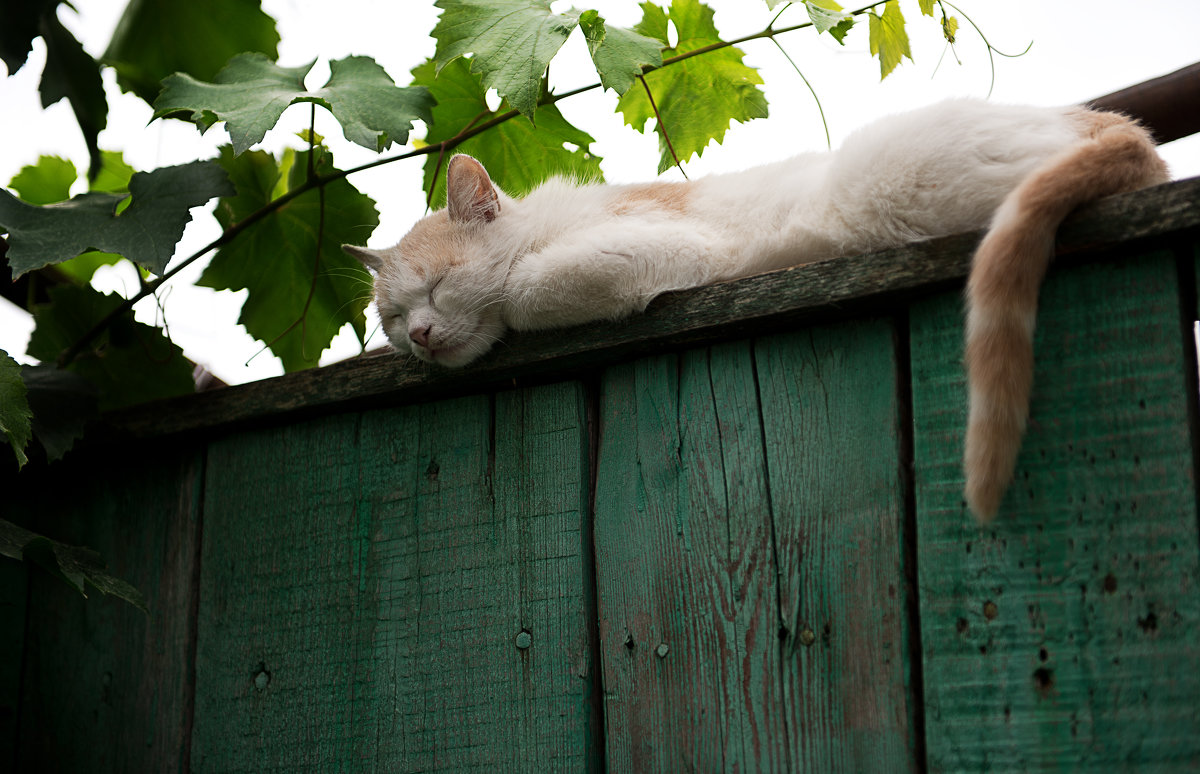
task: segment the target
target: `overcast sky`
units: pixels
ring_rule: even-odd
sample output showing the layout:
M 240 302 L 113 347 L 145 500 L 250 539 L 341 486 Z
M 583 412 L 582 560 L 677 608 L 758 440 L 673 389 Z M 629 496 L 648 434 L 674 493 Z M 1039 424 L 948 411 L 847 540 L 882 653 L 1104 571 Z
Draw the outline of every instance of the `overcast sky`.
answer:
M 1193 0 L 1005 0 L 963 0 L 958 4 L 1001 52 L 1020 52 L 1032 41 L 1031 51 L 1016 60 L 997 56 L 992 100 L 1050 105 L 1077 103 L 1200 61 L 1200 3 Z M 880 84 L 878 62 L 867 54 L 866 22 L 859 24 L 842 47 L 805 29 L 778 38 L 821 97 L 835 147 L 849 131 L 875 118 L 952 96 L 987 96 L 991 77 L 986 49 L 961 12 L 957 54 L 946 51 L 937 23 L 919 15 L 916 0 L 901 0 L 915 55 Z M 329 59 L 358 53 L 376 58 L 402 86 L 409 81 L 409 70 L 434 52 L 431 31 L 438 11 L 426 0 L 264 0 L 262 7 L 278 21 L 281 65 L 293 66 L 318 58 L 309 86 L 323 84 Z M 723 146 L 710 146 L 702 158 L 686 164 L 690 176 L 737 169 L 802 151 L 824 149 L 825 137 L 814 102 L 798 76 L 772 42 L 763 39 L 743 46 L 748 63 L 761 69 L 772 118 L 732 128 Z M 172 337 L 192 359 L 205 365 L 232 384 L 282 373 L 278 361 L 245 334 L 236 322 L 243 294 L 191 287 L 202 266 L 194 266 L 161 294 L 159 306 L 148 300 L 138 307 L 139 318 L 153 322 L 165 311 Z M 35 91 L 45 53 L 39 42 L 24 69 L 0 82 L 5 121 L 0 126 L 0 184 L 44 153 L 66 157 L 86 169 L 87 154 L 65 102 L 42 111 Z M 203 137 L 188 123 L 149 121 L 151 109 L 136 98 L 118 93 L 111 72 L 105 74 L 110 103 L 109 128 L 99 136 L 101 148 L 124 151 L 126 160 L 140 171 L 211 156 L 227 137 L 220 126 Z M 607 180 L 624 182 L 654 178 L 658 156 L 656 140 L 622 125 L 613 93 L 594 91 L 558 103 L 566 118 L 593 135 Z M 423 212 L 419 159 L 386 165 L 351 179 L 378 202 L 382 223 L 369 243 L 377 248 L 394 243 Z M 62 10 L 63 21 L 96 57 L 103 52 L 124 4 L 107 0 L 75 0 L 79 13 Z M 727 39 L 761 30 L 773 15 L 762 0 L 712 0 L 718 27 Z M 552 65 L 553 86 L 560 91 L 597 80 L 578 31 Z M 32 326 L 26 314 L 0 300 L 0 348 L 16 356 L 23 352 Z M 1200 135 L 1170 144 L 1162 149 L 1176 177 L 1200 176 Z M 342 168 L 374 160 L 375 154 L 345 142 L 331 118 L 317 129 L 327 137 Z M 634 0 L 579 1 L 577 7 L 596 8 L 611 24 L 631 26 L 642 16 Z M 307 106 L 286 112 L 283 125 L 263 142 L 271 150 L 298 143 L 292 133 L 307 124 Z M 186 255 L 219 233 L 212 218 L 198 209 L 178 254 Z M 106 290 L 129 292 L 137 288 L 133 271 L 103 270 L 96 282 Z M 352 355 L 359 350 L 352 336 L 342 335 L 324 362 Z M 804 8 L 791 8 L 776 26 L 803 22 Z

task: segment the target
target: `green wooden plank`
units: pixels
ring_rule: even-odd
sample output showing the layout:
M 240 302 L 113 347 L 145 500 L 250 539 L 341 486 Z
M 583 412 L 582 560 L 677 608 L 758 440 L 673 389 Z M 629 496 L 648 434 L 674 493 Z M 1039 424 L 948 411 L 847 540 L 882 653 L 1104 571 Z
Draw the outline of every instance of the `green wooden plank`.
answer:
M 86 600 L 64 582 L 36 568 L 29 571 L 30 594 L 23 669 L 18 771 L 186 771 L 191 704 L 191 651 L 194 634 L 195 567 L 202 457 L 194 452 L 153 445 L 136 449 L 109 448 L 89 456 L 85 449 L 41 471 L 25 471 L 15 510 L 31 528 L 54 539 L 97 549 L 113 574 L 133 584 L 146 596 L 149 616 L 125 602 L 89 590 Z
M 898 536 L 900 507 L 893 358 L 889 328 L 877 325 L 766 340 L 756 348 L 764 408 L 759 410 L 754 359 L 749 342 L 648 359 L 611 369 L 604 375 L 596 507 L 597 578 L 609 767 L 614 771 L 905 770 L 913 766 L 907 740 L 908 712 L 904 683 L 904 619 Z M 839 449 L 867 443 L 875 462 L 853 467 L 827 453 L 830 434 L 848 430 L 856 439 L 834 444 Z M 871 405 L 863 412 L 850 391 L 852 381 L 869 383 Z M 802 647 L 802 632 L 816 625 L 815 638 Z M 786 610 L 781 638 L 780 597 Z
M 1192 770 L 1200 756 L 1200 597 L 1197 593 L 1197 523 L 1188 417 L 1178 291 L 1174 259 L 1158 253 L 1053 273 L 1043 289 L 1035 351 L 1037 362 L 1031 420 L 1013 484 L 993 529 L 977 528 L 962 502 L 961 448 L 966 392 L 961 367 L 961 300 L 952 294 L 918 305 L 911 314 L 921 635 L 924 663 L 928 758 L 931 771 L 1034 770 Z
M 587 460 L 581 390 L 572 384 L 499 395 L 495 425 L 488 396 L 325 419 L 289 428 L 235 436 L 210 450 L 197 676 L 196 736 L 193 763 L 200 770 L 241 771 L 443 770 L 576 771 L 586 768 L 589 754 L 589 666 L 582 582 Z
M 907 598 L 902 546 L 904 490 L 901 474 L 901 435 L 893 325 L 889 321 L 867 320 L 763 339 L 756 348 L 779 566 L 781 617 L 787 632 L 782 676 L 794 766 L 797 771 L 901 772 L 915 770 L 917 753 L 912 738 L 914 706 L 910 691 Z
M 787 744 L 781 700 L 775 571 L 754 378 L 749 348 L 744 344 L 642 360 L 609 370 L 603 379 L 595 529 L 600 640 L 603 665 L 608 766 L 611 771 L 750 771 L 786 769 Z
M 25 635 L 26 601 L 28 587 L 27 568 L 25 563 L 0 557 L 0 769 L 15 770 L 18 746 L 18 714 L 22 657 Z

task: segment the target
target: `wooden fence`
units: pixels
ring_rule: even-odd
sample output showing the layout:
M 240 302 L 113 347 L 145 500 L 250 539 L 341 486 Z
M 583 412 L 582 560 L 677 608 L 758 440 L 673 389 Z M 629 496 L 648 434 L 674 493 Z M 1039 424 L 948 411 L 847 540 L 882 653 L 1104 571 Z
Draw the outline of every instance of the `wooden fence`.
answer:
M 1196 279 L 1200 250 L 1200 179 L 1106 200 L 1075 214 L 1060 232 L 1060 259 L 1043 289 L 1032 419 L 1014 483 L 993 529 L 975 526 L 960 497 L 964 397 L 960 287 L 976 234 L 670 295 L 626 323 L 516 337 L 470 370 L 449 373 L 390 357 L 364 359 L 116 414 L 63 463 L 3 477 L 5 515 L 60 540 L 94 546 L 150 599 L 150 616 L 109 598 L 82 599 L 59 581 L 10 561 L 0 564 L 0 768 L 29 772 L 656 771 L 1193 771 L 1200 763 L 1200 559 L 1196 483 Z

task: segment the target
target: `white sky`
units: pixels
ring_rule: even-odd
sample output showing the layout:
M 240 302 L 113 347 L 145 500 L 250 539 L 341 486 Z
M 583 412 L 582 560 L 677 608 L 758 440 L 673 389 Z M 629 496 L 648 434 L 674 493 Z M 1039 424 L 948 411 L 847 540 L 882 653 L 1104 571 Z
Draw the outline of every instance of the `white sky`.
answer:
M 1200 61 L 1200 2 L 1189 0 L 1021 0 L 956 2 L 1002 52 L 1019 52 L 1032 41 L 1032 50 L 1018 59 L 997 58 L 993 100 L 1047 105 L 1077 103 Z M 959 12 L 958 64 L 945 48 L 937 22 L 920 16 L 916 0 L 902 0 L 914 56 L 880 84 L 877 60 L 868 56 L 865 21 L 856 26 L 843 47 L 806 29 L 778 38 L 820 95 L 835 147 L 849 131 L 880 116 L 952 96 L 986 96 L 990 79 L 987 54 L 981 40 Z M 432 54 L 437 9 L 427 0 L 264 0 L 262 7 L 276 19 L 281 38 L 279 63 L 289 67 L 319 58 L 308 85 L 315 88 L 325 81 L 328 60 L 358 53 L 376 58 L 401 86 L 409 83 L 409 70 Z M 216 292 L 191 285 L 203 266 L 198 264 L 161 292 L 158 306 L 149 298 L 137 308 L 139 318 L 153 323 L 165 313 L 171 336 L 193 360 L 205 364 L 227 382 L 237 383 L 282 373 L 280 364 L 268 351 L 250 360 L 261 348 L 235 323 L 245 293 Z M 804 84 L 772 42 L 763 39 L 743 46 L 747 63 L 761 69 L 772 118 L 732 128 L 722 146 L 710 145 L 703 158 L 686 164 L 689 176 L 738 169 L 806 150 L 822 149 L 826 141 L 815 106 Z M 86 169 L 87 154 L 66 102 L 41 110 L 36 89 L 45 51 L 38 42 L 26 67 L 0 82 L 4 119 L 0 127 L 0 184 L 43 154 L 64 156 Z M 135 97 L 120 94 L 108 71 L 109 127 L 100 135 L 101 148 L 124 151 L 126 160 L 140 171 L 212 156 L 227 137 L 220 125 L 202 138 L 189 123 L 149 121 L 151 109 Z M 558 103 L 568 120 L 593 135 L 607 180 L 624 182 L 653 178 L 658 160 L 657 140 L 622 125 L 613 93 L 594 91 Z M 352 177 L 352 182 L 377 201 L 382 223 L 369 243 L 376 248 L 393 244 L 424 211 L 419 158 L 384 166 Z M 63 10 L 62 19 L 95 57 L 102 53 L 125 3 L 112 0 L 77 0 L 78 14 Z M 762 0 L 711 0 L 718 28 L 728 40 L 761 30 L 773 15 Z M 575 32 L 551 67 L 554 87 L 560 91 L 597 80 L 580 34 Z M 23 354 L 32 324 L 27 314 L 0 300 L 0 347 L 15 357 Z M 331 118 L 318 116 L 318 124 L 343 168 L 374 160 L 375 154 L 346 142 Z M 1199 135 L 1162 148 L 1177 178 L 1200 175 Z M 610 24 L 632 26 L 642 15 L 634 0 L 580 0 L 575 6 L 598 9 Z M 263 144 L 269 150 L 300 143 L 291 134 L 306 125 L 308 107 L 292 108 Z M 214 220 L 199 209 L 177 254 L 186 256 L 219 233 Z M 133 271 L 105 270 L 96 283 L 125 294 L 137 288 Z M 323 363 L 357 354 L 357 343 L 346 330 L 323 359 Z M 803 8 L 791 8 L 776 27 L 805 21 Z

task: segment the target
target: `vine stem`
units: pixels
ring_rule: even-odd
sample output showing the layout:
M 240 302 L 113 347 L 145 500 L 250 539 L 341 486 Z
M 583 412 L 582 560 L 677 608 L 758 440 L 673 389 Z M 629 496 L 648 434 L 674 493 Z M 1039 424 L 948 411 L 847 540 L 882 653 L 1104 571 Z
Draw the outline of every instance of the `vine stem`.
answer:
M 469 125 L 450 139 L 323 176 L 315 174 L 294 189 L 269 202 L 242 220 L 228 227 L 220 236 L 182 260 L 178 265 L 151 281 L 98 322 L 58 357 L 57 364 L 61 369 L 74 361 L 88 345 L 116 320 L 130 311 L 138 302 L 156 292 L 159 287 L 206 254 L 227 244 L 249 228 L 300 196 L 353 174 L 394 162 L 436 152 L 442 155 L 468 139 L 516 117 L 520 112 L 513 109 L 480 123 Z M 767 27 L 755 33 L 727 41 L 721 41 L 663 59 L 662 67 L 725 48 L 814 26 L 811 21 L 777 29 L 773 27 L 778 14 Z M 601 88 L 602 84 L 598 82 L 557 94 L 548 94 L 539 101 L 539 106 L 549 105 L 578 94 Z M 885 4 L 888 0 L 878 0 L 849 13 L 854 17 Z M 660 68 L 644 67 L 642 75 Z
M 675 166 L 681 173 L 686 180 L 688 177 L 672 144 L 667 129 L 659 112 L 650 88 L 645 79 L 644 75 L 639 75 L 638 77 L 643 87 L 668 150 L 673 158 Z

